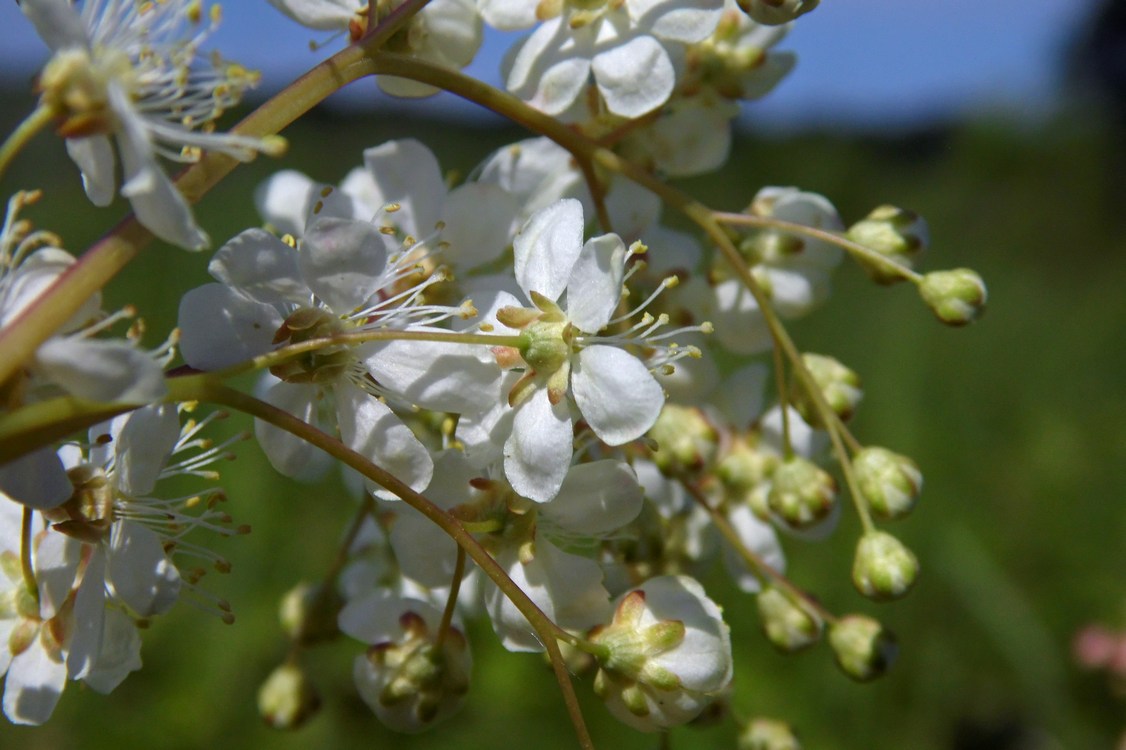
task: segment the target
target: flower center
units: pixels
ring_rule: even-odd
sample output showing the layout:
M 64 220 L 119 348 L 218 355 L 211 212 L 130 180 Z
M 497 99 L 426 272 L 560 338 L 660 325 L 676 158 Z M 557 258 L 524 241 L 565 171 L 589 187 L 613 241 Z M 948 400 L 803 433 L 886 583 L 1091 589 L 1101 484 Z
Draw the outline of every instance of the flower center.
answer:
M 83 464 L 70 469 L 67 473 L 74 489 L 70 498 L 59 507 L 44 512 L 55 530 L 87 543 L 96 543 L 107 538 L 114 520 L 114 488 L 102 468 Z
M 349 347 L 342 345 L 328 346 L 304 353 L 270 368 L 271 374 L 288 383 L 317 384 L 331 382 L 345 373 L 355 361 L 355 356 Z M 303 306 L 287 317 L 274 336 L 273 343 L 280 345 L 293 345 L 319 339 L 330 338 L 347 330 L 347 323 L 326 310 Z

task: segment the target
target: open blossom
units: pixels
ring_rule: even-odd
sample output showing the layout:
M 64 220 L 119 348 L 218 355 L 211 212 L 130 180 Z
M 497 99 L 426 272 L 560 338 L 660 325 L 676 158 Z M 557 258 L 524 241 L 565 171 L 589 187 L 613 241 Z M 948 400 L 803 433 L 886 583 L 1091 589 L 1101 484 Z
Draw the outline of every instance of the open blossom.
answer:
M 622 2 L 546 2 L 537 4 L 514 0 L 481 0 L 482 13 L 488 22 L 502 28 L 520 28 L 530 25 L 537 15 L 548 18 L 511 55 L 506 84 L 510 91 L 548 114 L 558 115 L 571 107 L 585 87 L 591 75 L 610 112 L 625 117 L 639 117 L 661 106 L 673 92 L 677 74 L 667 46 L 700 41 L 712 33 L 721 16 L 723 0 L 700 0 L 687 7 L 673 0 L 626 0 Z
M 198 0 L 171 0 L 143 3 L 132 0 L 87 0 L 79 10 L 68 0 L 23 0 L 21 7 L 53 53 L 39 79 L 43 103 L 60 121 L 59 133 L 67 138 L 67 150 L 81 171 L 87 195 L 96 206 L 109 205 L 116 187 L 116 169 L 112 137 L 124 171 L 121 194 L 130 201 L 139 221 L 161 239 L 196 251 L 209 245 L 208 237 L 197 225 L 186 201 L 159 166 L 157 155 L 177 161 L 196 161 L 201 150 L 218 151 L 245 161 L 260 151 L 277 152 L 283 143 L 280 139 L 262 140 L 211 132 L 210 124 L 258 80 L 256 74 L 212 56 L 205 62 L 197 61 L 199 49 L 218 19 L 217 6 L 212 6 L 211 26 L 201 28 L 205 6 Z

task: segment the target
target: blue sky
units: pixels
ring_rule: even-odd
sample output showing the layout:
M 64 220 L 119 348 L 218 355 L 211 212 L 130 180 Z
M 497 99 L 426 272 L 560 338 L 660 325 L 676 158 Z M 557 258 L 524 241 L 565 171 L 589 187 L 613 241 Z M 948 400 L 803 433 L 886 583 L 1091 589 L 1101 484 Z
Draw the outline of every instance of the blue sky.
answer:
M 1033 115 L 1043 111 L 1059 88 L 1057 69 L 1063 46 L 1089 14 L 1095 0 L 823 0 L 819 9 L 801 18 L 779 48 L 797 51 L 799 66 L 772 95 L 750 107 L 747 118 L 772 125 L 847 123 L 871 126 L 908 123 L 984 110 Z M 276 88 L 302 72 L 330 51 L 309 52 L 308 41 L 326 37 L 298 26 L 261 0 L 227 0 L 223 4 L 224 22 L 210 44 L 231 59 L 263 71 L 266 89 Z M 0 0 L 0 47 L 6 77 L 30 78 L 47 52 L 12 0 Z M 490 37 L 470 72 L 496 82 L 498 62 L 507 39 L 498 34 Z M 371 85 L 360 81 L 351 102 L 371 95 Z

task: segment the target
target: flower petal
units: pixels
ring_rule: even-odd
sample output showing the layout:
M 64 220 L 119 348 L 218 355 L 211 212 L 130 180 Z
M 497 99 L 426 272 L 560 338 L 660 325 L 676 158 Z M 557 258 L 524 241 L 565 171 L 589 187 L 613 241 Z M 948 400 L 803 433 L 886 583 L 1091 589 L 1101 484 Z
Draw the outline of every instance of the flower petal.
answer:
M 671 94 L 675 83 L 675 72 L 669 55 L 658 41 L 650 36 L 638 36 L 624 43 L 594 55 L 591 65 L 599 91 L 602 95 L 610 112 L 628 118 L 636 118 L 648 113 L 665 103 Z
M 625 266 L 626 246 L 617 234 L 606 234 L 589 239 L 584 245 L 572 269 L 567 285 L 566 311 L 568 319 L 581 331 L 592 334 L 598 332 L 609 322 L 621 300 Z
M 514 239 L 514 259 L 516 279 L 527 297 L 534 291 L 554 301 L 558 299 L 566 287 L 574 265 L 583 248 L 583 231 L 584 227 L 582 204 L 575 199 L 563 199 L 534 213 L 524 225 Z
M 634 520 L 640 511 L 643 503 L 644 493 L 632 468 L 624 462 L 610 459 L 575 465 L 567 475 L 555 499 L 538 510 L 562 530 L 593 536 L 601 536 L 618 529 Z
M 312 445 L 300 438 L 260 420 L 255 419 L 255 437 L 273 467 L 283 475 L 293 477 L 300 475 L 309 466 L 315 451 Z M 316 426 L 316 408 L 317 388 L 309 385 L 287 383 L 267 375 L 263 382 L 271 382 L 264 395 L 264 399 L 271 404 L 286 411 L 305 422 Z
M 178 409 L 175 405 L 163 404 L 144 407 L 131 413 L 115 441 L 115 454 L 114 475 L 120 489 L 126 494 L 137 497 L 149 494 L 154 487 L 180 437 L 180 425 Z
M 553 406 L 550 402 L 546 388 L 539 388 L 516 409 L 511 433 L 504 445 L 504 470 L 510 484 L 517 493 L 538 502 L 547 502 L 556 496 L 569 468 L 573 452 L 573 429 L 568 405 L 565 399 Z
M 414 404 L 430 410 L 462 414 L 467 412 L 482 413 L 495 401 L 495 382 L 504 374 L 495 363 L 478 356 L 475 350 L 480 347 L 448 342 L 398 340 L 379 346 L 372 355 L 366 358 L 364 364 L 379 383 L 391 392 L 404 396 Z M 428 330 L 416 328 L 412 331 Z
M 405 233 L 420 239 L 434 230 L 438 221 L 447 190 L 438 161 L 431 150 L 416 139 L 403 139 L 388 142 L 364 151 L 364 162 L 374 182 L 376 193 L 370 197 L 380 207 L 389 203 L 398 203 L 399 209 L 386 217 Z
M 571 377 L 572 393 L 583 417 L 598 437 L 609 445 L 620 445 L 642 436 L 655 422 L 664 404 L 664 395 L 660 386 L 644 364 L 630 353 L 612 346 L 596 345 L 583 348 L 575 359 Z
M 282 304 L 288 302 L 308 305 L 311 291 L 302 278 L 298 263 L 298 253 L 294 248 L 261 229 L 249 229 L 234 237 L 220 248 L 208 265 L 208 271 L 217 281 L 240 290 L 252 299 L 265 304 Z
M 115 597 L 124 603 L 138 616 L 145 617 L 164 613 L 174 604 L 180 591 L 181 579 L 178 571 L 168 558 L 163 548 L 160 537 L 152 530 L 138 523 L 125 521 L 115 524 L 111 537 L 107 569 L 107 581 L 112 587 Z
M 413 433 L 386 404 L 351 384 L 341 384 L 334 389 L 341 437 L 343 442 L 417 491 L 423 490 L 430 482 L 433 471 L 433 463 L 429 453 Z M 397 499 L 397 495 L 385 489 L 375 489 L 375 494 L 386 499 Z
M 42 344 L 36 354 L 36 365 L 43 375 L 72 395 L 95 402 L 141 404 L 149 403 L 163 397 L 167 390 L 163 372 L 159 364 L 146 352 L 123 340 L 104 340 L 73 337 L 55 337 Z
M 219 283 L 211 283 L 190 290 L 181 298 L 178 319 L 181 336 L 179 347 L 184 360 L 194 368 L 205 371 L 218 370 L 269 352 L 273 347 L 273 338 L 284 320 L 275 307 L 254 300 L 234 289 Z
M 57 454 L 52 447 L 48 446 L 36 450 L 0 466 L 0 491 L 16 502 L 35 510 L 44 510 L 56 507 L 66 501 L 73 492 L 73 487 Z
M 302 276 L 314 293 L 338 314 L 346 314 L 363 305 L 380 286 L 388 255 L 384 238 L 372 223 L 336 218 L 319 218 L 306 227 L 304 242 L 298 261 Z
M 116 185 L 115 168 L 115 159 L 109 139 L 104 135 L 95 135 L 83 138 L 71 138 L 66 140 L 66 147 L 69 155 L 81 171 L 84 188 L 89 199 L 95 206 L 104 207 L 109 205 L 113 199 Z
M 3 712 L 13 724 L 40 725 L 49 719 L 64 689 L 67 676 L 67 669 L 58 652 L 47 648 L 44 642 L 50 638 L 41 629 L 39 636 L 27 649 L 14 656 L 7 672 L 3 700 Z

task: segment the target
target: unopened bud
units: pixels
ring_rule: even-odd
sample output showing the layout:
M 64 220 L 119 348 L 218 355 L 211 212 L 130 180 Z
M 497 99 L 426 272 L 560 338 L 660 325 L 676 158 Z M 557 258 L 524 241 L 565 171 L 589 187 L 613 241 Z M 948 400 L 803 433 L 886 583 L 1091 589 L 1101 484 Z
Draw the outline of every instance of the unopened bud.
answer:
M 283 629 L 292 640 L 305 645 L 309 645 L 325 641 L 335 637 L 340 632 L 337 623 L 337 617 L 341 604 L 340 598 L 332 588 L 326 589 L 319 585 L 302 582 L 291 589 L 283 596 L 279 608 L 279 619 Z
M 909 458 L 880 447 L 867 447 L 858 452 L 853 461 L 854 471 L 860 493 L 876 515 L 886 519 L 900 518 L 910 512 L 915 504 L 923 485 L 923 477 L 916 464 Z
M 905 280 L 905 276 L 891 265 L 914 269 L 929 245 L 929 231 L 925 220 L 916 213 L 890 205 L 876 207 L 868 216 L 848 229 L 846 236 L 851 240 L 879 254 L 884 260 L 856 256 L 856 260 L 874 281 L 881 284 L 890 284 Z
M 863 615 L 846 615 L 829 627 L 828 640 L 834 652 L 838 665 L 849 677 L 862 682 L 874 679 L 884 674 L 895 660 L 898 650 L 894 635 L 882 627 L 878 621 Z
M 829 515 L 835 503 L 836 483 L 830 475 L 808 459 L 795 456 L 782 463 L 774 472 L 771 488 L 767 497 L 768 508 L 787 524 L 799 529 L 811 526 Z
M 671 404 L 666 404 L 648 435 L 659 446 L 653 453 L 653 460 L 666 476 L 684 476 L 699 472 L 714 461 L 719 440 L 716 430 L 699 409 Z
M 843 421 L 849 421 L 863 397 L 860 378 L 855 372 L 834 358 L 820 354 L 806 353 L 802 355 L 803 363 L 816 383 L 829 407 Z M 794 405 L 805 421 L 813 427 L 824 427 L 824 421 L 814 401 L 806 390 L 799 383 L 794 390 Z
M 775 647 L 784 652 L 794 652 L 805 648 L 817 642 L 820 638 L 823 628 L 822 620 L 794 601 L 786 593 L 772 586 L 766 588 L 757 595 L 756 600 L 763 629 L 767 637 Z
M 758 23 L 766 25 L 779 25 L 791 22 L 800 16 L 812 10 L 818 6 L 820 0 L 738 0 L 739 7 Z
M 259 689 L 257 699 L 259 713 L 267 724 L 275 729 L 292 730 L 300 728 L 306 721 L 314 716 L 320 708 L 321 700 L 316 688 L 299 666 L 287 663 L 280 666 L 273 671 Z
M 984 313 L 987 297 L 987 292 L 984 282 L 978 274 L 970 269 L 962 268 L 952 270 L 931 272 L 924 276 L 918 287 L 920 295 L 940 321 L 952 326 L 962 326 L 974 321 Z
M 774 719 L 760 717 L 751 720 L 741 732 L 737 741 L 737 750 L 801 750 L 801 746 L 792 729 L 786 722 Z
M 754 490 L 766 486 L 779 461 L 778 456 L 772 452 L 758 449 L 752 442 L 740 435 L 736 435 L 717 464 L 715 474 L 723 485 L 727 498 L 734 502 L 751 502 Z
M 896 599 L 906 594 L 914 584 L 918 576 L 919 566 L 916 556 L 894 536 L 885 532 L 876 531 L 863 534 L 857 547 L 852 572 L 852 580 L 858 591 L 867 597 L 878 600 Z
M 729 630 L 717 605 L 708 598 L 699 583 L 685 576 L 657 576 L 619 598 L 611 623 L 592 630 L 589 637 L 600 667 L 594 682 L 594 690 L 618 719 L 639 731 L 658 731 L 682 724 L 695 718 L 729 686 L 732 676 L 732 659 Z

